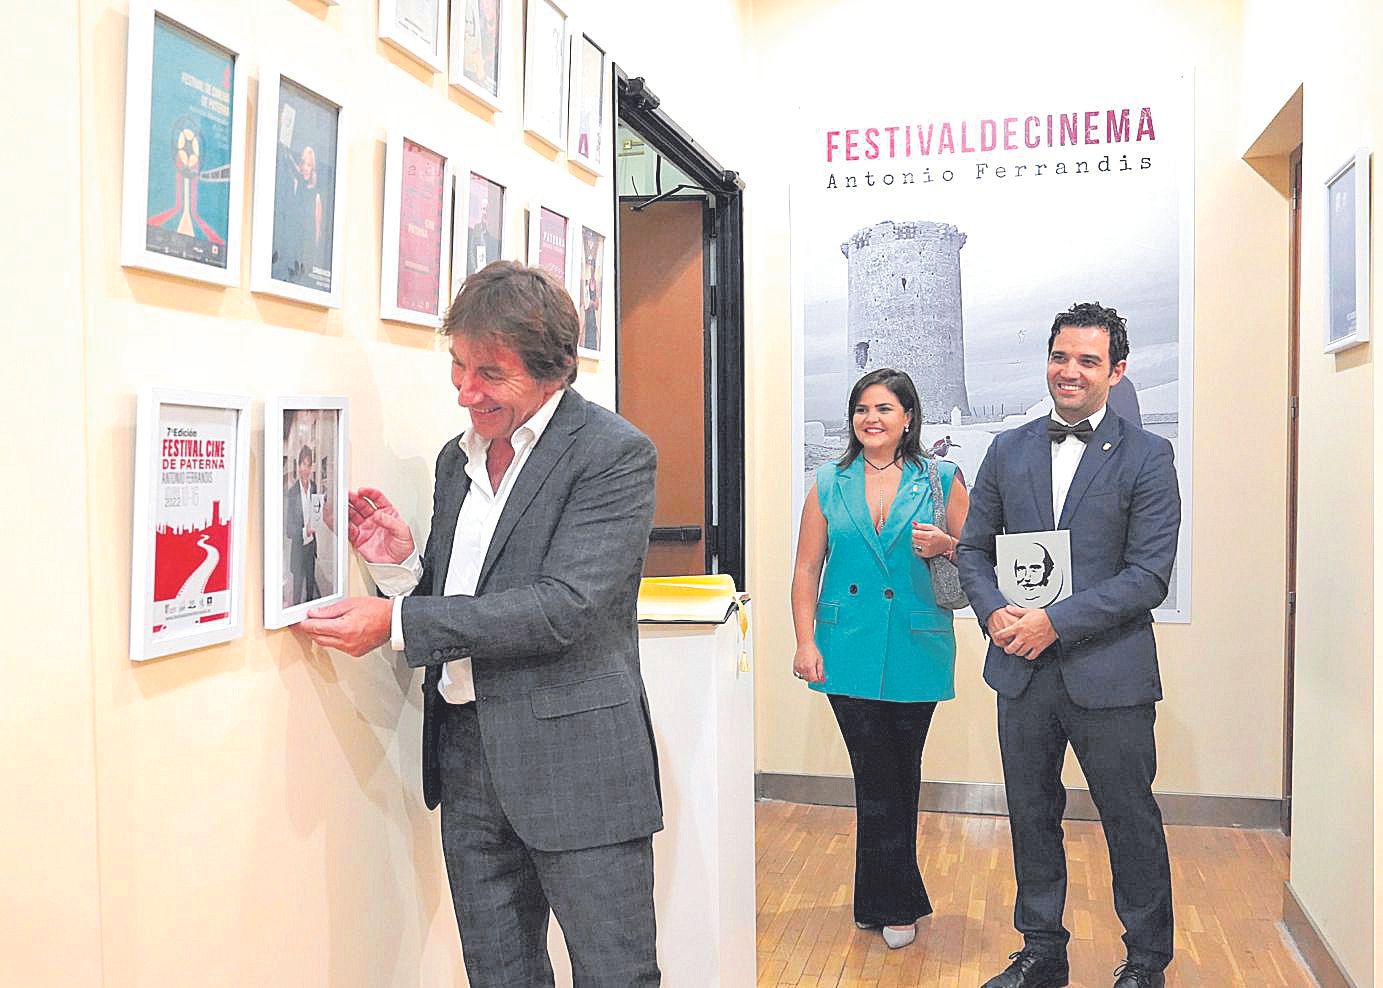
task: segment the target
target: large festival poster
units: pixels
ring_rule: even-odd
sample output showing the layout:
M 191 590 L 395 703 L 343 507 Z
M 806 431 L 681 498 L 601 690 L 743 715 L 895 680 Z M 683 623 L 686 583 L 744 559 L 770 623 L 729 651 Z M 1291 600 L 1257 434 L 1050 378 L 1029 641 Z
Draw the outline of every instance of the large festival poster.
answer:
M 233 92 L 234 54 L 159 15 L 153 17 L 152 93 L 148 134 L 148 162 L 145 249 L 202 265 L 226 268 L 230 222 L 231 183 L 241 181 L 241 176 L 232 174 Z
M 247 402 L 155 393 L 145 397 L 141 407 L 137 452 L 131 624 L 131 659 L 146 659 L 237 637 L 243 621 L 243 549 L 245 537 Z
M 1193 129 L 1190 77 L 1171 74 L 1166 77 L 1026 84 L 1021 91 L 988 93 L 957 87 L 950 95 L 881 90 L 840 107 L 803 108 L 792 148 L 791 225 L 795 343 L 796 502 L 799 508 L 818 466 L 841 455 L 848 440 L 847 400 L 851 384 L 869 370 L 891 366 L 911 374 L 921 396 L 923 448 L 957 463 L 971 484 L 994 435 L 1051 411 L 1045 376 L 1046 346 L 1053 317 L 1076 302 L 1099 301 L 1127 318 L 1131 349 L 1124 382 L 1111 393 L 1110 408 L 1174 443 L 1183 507 L 1179 555 L 1168 597 L 1154 615 L 1161 620 L 1190 621 Z
M 397 306 L 401 309 L 433 316 L 439 316 L 439 300 L 443 261 L 442 254 L 443 213 L 445 194 L 445 157 L 411 140 L 403 139 L 398 249 Z

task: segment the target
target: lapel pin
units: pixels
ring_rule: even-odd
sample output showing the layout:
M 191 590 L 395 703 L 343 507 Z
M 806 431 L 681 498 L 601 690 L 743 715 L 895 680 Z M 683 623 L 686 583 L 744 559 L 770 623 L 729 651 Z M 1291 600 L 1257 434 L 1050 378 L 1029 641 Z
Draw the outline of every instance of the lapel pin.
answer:
M 1106 442 L 1103 446 L 1103 451 L 1109 451 L 1112 447 L 1112 443 Z

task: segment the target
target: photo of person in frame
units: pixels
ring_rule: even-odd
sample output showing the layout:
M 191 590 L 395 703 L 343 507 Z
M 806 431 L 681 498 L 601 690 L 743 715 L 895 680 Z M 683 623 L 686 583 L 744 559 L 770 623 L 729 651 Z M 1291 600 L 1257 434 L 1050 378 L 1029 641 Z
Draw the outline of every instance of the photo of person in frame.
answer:
M 463 42 L 463 71 L 467 78 L 493 96 L 499 96 L 499 51 L 500 17 L 499 0 L 466 0 Z
M 470 183 L 469 216 L 465 274 L 469 276 L 502 256 L 502 234 L 504 187 L 477 174 L 471 172 Z
M 581 330 L 580 347 L 590 350 L 598 350 L 600 346 L 600 332 L 603 289 L 602 285 L 604 236 L 583 226 L 582 231 L 583 246 L 581 278 L 578 302 L 581 313 Z
M 324 291 L 332 290 L 332 250 L 338 108 L 287 79 L 280 80 L 278 151 L 275 179 L 275 211 L 272 239 L 271 274 L 274 279 Z
M 285 480 L 283 510 L 283 607 L 293 607 L 332 596 L 337 590 L 335 533 L 339 523 L 334 516 L 338 506 L 331 495 L 335 482 L 338 412 L 328 409 L 293 409 L 284 411 L 283 471 Z

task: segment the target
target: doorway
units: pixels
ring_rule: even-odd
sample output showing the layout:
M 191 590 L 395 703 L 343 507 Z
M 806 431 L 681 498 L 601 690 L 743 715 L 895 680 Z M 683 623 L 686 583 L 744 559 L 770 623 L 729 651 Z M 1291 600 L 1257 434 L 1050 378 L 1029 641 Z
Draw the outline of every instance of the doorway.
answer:
M 617 66 L 616 229 L 616 409 L 654 441 L 659 453 L 656 512 L 645 569 L 645 576 L 725 573 L 744 588 L 744 486 L 742 184 L 735 172 L 724 169 L 659 109 L 659 102 L 642 78 L 629 79 Z

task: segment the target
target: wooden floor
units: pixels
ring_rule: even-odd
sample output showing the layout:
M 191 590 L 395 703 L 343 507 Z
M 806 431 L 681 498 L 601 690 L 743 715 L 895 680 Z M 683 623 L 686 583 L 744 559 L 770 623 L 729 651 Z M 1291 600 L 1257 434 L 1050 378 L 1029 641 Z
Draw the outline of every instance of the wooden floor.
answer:
M 1004 968 L 1021 942 L 1012 927 L 1014 884 L 1007 818 L 924 812 L 919 824 L 919 858 L 935 913 L 919 923 L 916 943 L 900 950 L 888 950 L 878 932 L 855 929 L 851 908 L 854 844 L 854 809 L 767 802 L 757 807 L 757 929 L 759 986 L 928 986 L 974 988 Z M 1316 985 L 1281 932 L 1281 901 L 1289 841 L 1279 833 L 1203 827 L 1168 827 L 1176 919 L 1175 959 L 1168 971 L 1167 985 L 1218 988 Z M 1069 887 L 1066 911 L 1072 986 L 1110 988 L 1113 970 L 1124 958 L 1121 927 L 1113 911 L 1108 858 L 1098 823 L 1066 823 Z

